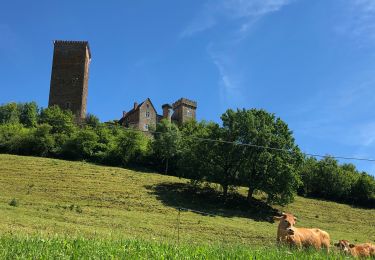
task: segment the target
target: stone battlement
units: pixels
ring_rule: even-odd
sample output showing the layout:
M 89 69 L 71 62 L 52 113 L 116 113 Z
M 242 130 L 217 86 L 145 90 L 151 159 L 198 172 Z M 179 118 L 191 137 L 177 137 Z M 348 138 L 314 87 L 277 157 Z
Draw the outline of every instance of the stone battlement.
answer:
M 72 41 L 60 40 L 56 40 L 52 42 L 56 45 L 88 45 L 88 41 Z
M 191 107 L 195 109 L 197 108 L 197 102 L 192 100 L 190 100 L 186 98 L 180 98 L 180 99 L 173 103 L 172 105 L 173 109 L 174 109 L 182 105 L 186 105 Z
M 74 41 L 68 40 L 70 41 L 62 40 L 54 40 L 53 43 L 55 47 L 73 46 L 85 47 L 88 49 L 89 55 L 90 60 L 91 58 L 91 53 L 88 41 Z

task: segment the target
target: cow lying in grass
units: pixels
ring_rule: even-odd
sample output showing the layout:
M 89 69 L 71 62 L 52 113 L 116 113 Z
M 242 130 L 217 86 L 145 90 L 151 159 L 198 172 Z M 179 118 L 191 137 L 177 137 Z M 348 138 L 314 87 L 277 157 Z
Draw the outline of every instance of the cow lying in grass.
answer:
M 317 249 L 326 248 L 327 252 L 329 251 L 330 241 L 330 237 L 328 233 L 322 230 L 315 228 L 298 228 L 294 226 L 296 222 L 297 218 L 292 215 L 293 214 L 282 213 L 282 216 L 275 216 L 274 220 L 279 222 L 277 233 L 277 243 L 283 243 L 295 246 L 299 248 L 306 247 L 313 247 Z
M 339 242 L 334 244 L 334 245 L 342 251 L 355 257 L 366 257 L 375 256 L 375 245 L 373 245 L 369 243 L 360 244 L 356 245 L 352 244 L 347 240 L 339 240 Z

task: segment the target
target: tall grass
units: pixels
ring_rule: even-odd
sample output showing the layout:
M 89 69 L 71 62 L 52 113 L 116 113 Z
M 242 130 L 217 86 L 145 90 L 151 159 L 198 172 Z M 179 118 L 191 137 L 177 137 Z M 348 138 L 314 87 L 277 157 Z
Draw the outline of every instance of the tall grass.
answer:
M 305 251 L 293 250 L 286 248 L 269 247 L 252 248 L 241 245 L 221 246 L 223 245 L 202 245 L 200 246 L 185 244 L 180 245 L 131 239 L 132 240 L 114 240 L 92 239 L 78 238 L 74 239 L 68 238 L 55 238 L 45 239 L 38 237 L 19 237 L 7 235 L 0 237 L 0 258 L 3 259 L 119 259 L 123 258 L 130 259 L 340 259 L 344 257 L 336 252 L 332 252 L 328 255 L 322 251 L 309 250 Z

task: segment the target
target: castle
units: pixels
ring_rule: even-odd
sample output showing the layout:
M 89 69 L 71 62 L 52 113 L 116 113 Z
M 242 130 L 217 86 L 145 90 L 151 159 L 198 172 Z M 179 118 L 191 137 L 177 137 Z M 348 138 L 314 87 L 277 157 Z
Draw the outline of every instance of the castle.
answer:
M 89 67 L 91 60 L 91 53 L 89 45 L 87 41 L 64 41 L 56 40 L 54 43 L 54 48 L 51 77 L 49 100 L 48 106 L 58 105 L 61 109 L 70 109 L 76 117 L 77 121 L 80 122 L 85 118 L 86 114 L 88 87 Z M 158 115 L 156 110 L 150 99 L 148 98 L 140 104 L 135 102 L 133 108 L 127 112 L 124 111 L 119 124 L 125 127 L 129 127 L 144 131 L 148 131 L 153 128 L 154 129 L 160 120 L 165 119 L 178 124 L 182 124 L 192 119 L 196 119 L 196 114 L 197 102 L 185 98 L 181 98 L 172 104 L 164 104 L 162 107 L 163 115 Z
M 135 102 L 133 107 L 129 112 L 124 111 L 122 117 L 118 122 L 125 127 L 131 127 L 140 130 L 145 131 L 149 131 L 149 129 L 155 129 L 156 125 L 160 120 L 164 119 L 178 124 L 182 124 L 192 119 L 196 119 L 196 113 L 197 103 L 194 101 L 185 98 L 181 98 L 175 102 L 171 105 L 167 104 L 162 105 L 163 115 L 158 115 L 156 110 L 149 97 L 146 100 L 139 104 Z M 173 114 L 171 110 L 171 109 L 173 109 Z

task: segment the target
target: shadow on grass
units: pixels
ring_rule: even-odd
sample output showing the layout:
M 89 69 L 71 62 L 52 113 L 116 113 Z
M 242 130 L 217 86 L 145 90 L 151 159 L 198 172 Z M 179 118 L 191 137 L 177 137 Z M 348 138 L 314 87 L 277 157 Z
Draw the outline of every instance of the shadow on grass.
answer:
M 198 211 L 202 212 L 197 214 L 206 215 L 210 214 L 225 217 L 245 217 L 257 221 L 261 221 L 273 223 L 273 216 L 279 214 L 278 211 L 260 200 L 253 200 L 250 204 L 245 197 L 237 193 L 229 193 L 227 199 L 224 201 L 222 194 L 215 189 L 209 187 L 199 188 L 186 183 L 172 183 L 166 182 L 150 186 L 151 185 L 145 186 L 151 194 L 155 195 L 164 205 L 178 209 L 179 208 L 185 208 L 194 211 Z

